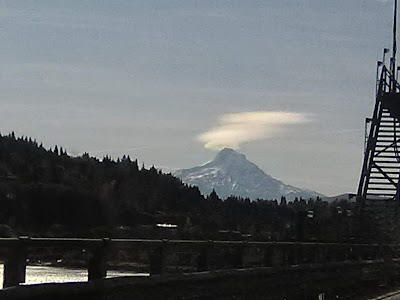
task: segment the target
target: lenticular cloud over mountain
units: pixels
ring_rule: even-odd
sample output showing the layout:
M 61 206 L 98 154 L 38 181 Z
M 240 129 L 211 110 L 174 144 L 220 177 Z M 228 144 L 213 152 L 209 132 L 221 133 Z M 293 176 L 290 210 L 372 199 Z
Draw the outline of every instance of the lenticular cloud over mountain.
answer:
M 308 115 L 300 113 L 276 111 L 258 111 L 254 112 L 246 112 L 225 114 L 220 117 L 218 121 L 219 124 L 203 133 L 198 136 L 198 140 L 204 143 L 204 147 L 210 149 L 219 150 L 227 147 L 235 149 L 238 149 L 242 143 L 273 137 L 279 132 L 283 130 L 290 125 L 304 123 L 311 121 Z

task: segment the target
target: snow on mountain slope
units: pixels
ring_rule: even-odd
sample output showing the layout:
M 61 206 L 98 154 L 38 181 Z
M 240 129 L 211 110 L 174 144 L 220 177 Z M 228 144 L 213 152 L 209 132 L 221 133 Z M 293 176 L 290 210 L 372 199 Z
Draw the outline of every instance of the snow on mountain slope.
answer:
M 305 199 L 311 198 L 315 198 L 322 195 L 314 191 L 302 189 L 289 185 L 287 185 L 267 174 L 253 163 L 249 161 L 244 155 L 226 147 L 219 152 L 213 160 L 203 165 L 188 169 L 179 170 L 173 174 L 181 179 L 185 183 L 198 186 L 200 190 L 203 194 L 208 194 L 214 189 L 221 198 L 225 198 L 231 195 L 244 197 L 248 197 L 253 200 L 258 198 L 267 199 L 279 199 L 284 195 L 288 200 L 292 200 L 296 197 L 301 197 Z

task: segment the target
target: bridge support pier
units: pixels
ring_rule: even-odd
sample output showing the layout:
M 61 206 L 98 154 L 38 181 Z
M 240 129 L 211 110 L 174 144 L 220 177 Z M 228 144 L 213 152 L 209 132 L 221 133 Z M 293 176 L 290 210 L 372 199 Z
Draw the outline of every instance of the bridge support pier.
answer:
M 209 269 L 208 262 L 209 249 L 205 246 L 200 249 L 200 252 L 197 258 L 196 265 L 197 272 L 201 272 L 206 271 Z
M 277 246 L 269 246 L 265 248 L 263 252 L 263 266 L 271 267 L 275 267 L 280 265 L 281 263 L 281 255 L 280 251 Z
M 243 244 L 238 247 L 238 248 L 234 250 L 233 257 L 233 261 L 232 261 L 234 269 L 235 268 L 243 268 L 244 266 L 244 254 L 245 248 L 244 244 Z
M 166 248 L 168 244 L 168 240 L 163 240 L 163 243 L 159 246 L 156 247 L 150 254 L 150 275 L 159 275 L 164 273 L 165 261 Z
M 327 252 L 328 249 L 325 246 L 321 245 L 316 245 L 314 248 L 314 263 L 322 263 L 328 261 L 330 261 L 330 258 Z
M 15 246 L 9 248 L 8 252 L 8 256 L 4 263 L 3 286 L 3 288 L 15 286 L 25 282 L 26 274 L 27 247 L 24 241 L 27 238 L 21 238 Z
M 103 242 L 104 244 L 100 247 L 91 250 L 92 254 L 92 256 L 89 261 L 88 266 L 88 280 L 90 281 L 98 279 L 105 278 L 107 275 L 107 246 L 108 240 L 104 239 Z
M 304 257 L 304 248 L 302 244 L 298 243 L 295 248 L 295 264 L 301 265 L 302 263 L 303 265 Z

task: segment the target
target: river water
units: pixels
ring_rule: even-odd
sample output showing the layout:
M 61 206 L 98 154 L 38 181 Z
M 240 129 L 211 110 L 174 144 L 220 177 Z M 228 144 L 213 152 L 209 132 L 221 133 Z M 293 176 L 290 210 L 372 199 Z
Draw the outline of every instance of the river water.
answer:
M 87 281 L 88 277 L 88 272 L 84 269 L 69 269 L 57 267 L 41 266 L 27 266 L 26 275 L 26 284 L 32 284 L 50 282 L 72 282 Z M 120 271 L 107 271 L 107 278 L 121 276 L 148 276 L 148 273 L 135 273 Z M 0 288 L 2 288 L 3 282 L 3 264 L 0 264 Z

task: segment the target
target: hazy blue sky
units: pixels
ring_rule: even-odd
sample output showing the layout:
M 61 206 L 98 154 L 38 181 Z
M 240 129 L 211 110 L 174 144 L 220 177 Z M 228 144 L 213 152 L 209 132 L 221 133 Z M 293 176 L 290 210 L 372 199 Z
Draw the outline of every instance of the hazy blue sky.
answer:
M 14 130 L 16 134 L 34 137 L 49 147 L 61 144 L 72 156 L 86 152 L 101 157 L 106 154 L 116 157 L 126 153 L 149 166 L 153 164 L 167 171 L 195 166 L 212 159 L 221 146 L 235 147 L 268 173 L 290 184 L 313 189 L 329 195 L 356 191 L 363 153 L 364 119 L 372 114 L 376 60 L 381 59 L 382 47 L 391 47 L 391 29 L 392 1 L 366 0 L 338 0 L 332 1 L 310 0 L 228 1 L 187 0 L 131 1 L 36 1 L 0 1 L 0 84 L 1 96 L 0 129 L 3 134 Z

